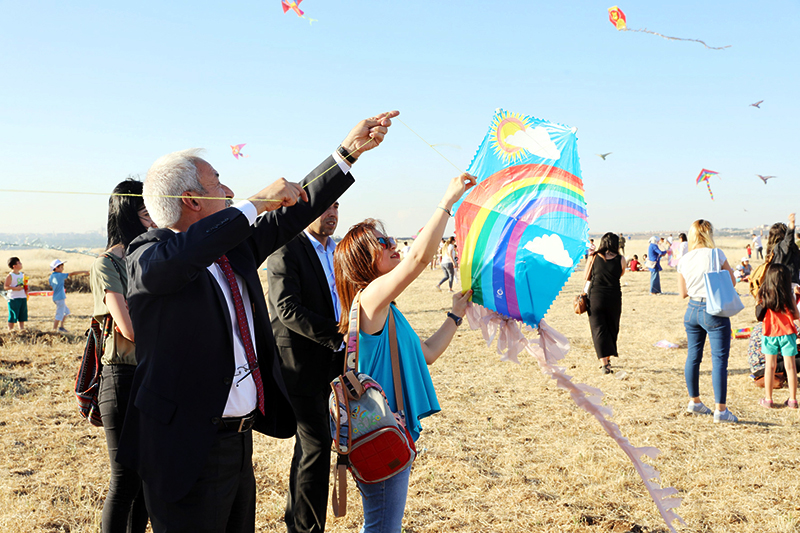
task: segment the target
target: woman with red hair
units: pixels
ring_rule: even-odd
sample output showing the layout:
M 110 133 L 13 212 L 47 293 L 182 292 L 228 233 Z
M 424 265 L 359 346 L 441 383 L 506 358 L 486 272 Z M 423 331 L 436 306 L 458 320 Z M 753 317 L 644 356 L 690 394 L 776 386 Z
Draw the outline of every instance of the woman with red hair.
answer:
M 334 255 L 334 271 L 342 309 L 339 330 L 346 335 L 349 329 L 349 313 L 356 295 L 360 293 L 360 318 L 358 371 L 369 375 L 380 384 L 393 411 L 398 412 L 392 376 L 388 319 L 390 312 L 394 318 L 400 365 L 405 418 L 408 430 L 414 440 L 418 439 L 421 429 L 420 419 L 440 410 L 427 365 L 433 364 L 449 345 L 465 313 L 472 291 L 454 293 L 452 311 L 447 313 L 439 330 L 422 342 L 393 302 L 427 267 L 441 240 L 454 203 L 476 183 L 474 176 L 463 174 L 452 180 L 442 200 L 404 258 L 397 252 L 395 240 L 387 235 L 381 223 L 373 219 L 368 219 L 352 227 L 337 246 Z M 384 482 L 373 484 L 359 484 L 364 510 L 364 525 L 361 533 L 395 533 L 400 531 L 409 483 L 410 467 Z

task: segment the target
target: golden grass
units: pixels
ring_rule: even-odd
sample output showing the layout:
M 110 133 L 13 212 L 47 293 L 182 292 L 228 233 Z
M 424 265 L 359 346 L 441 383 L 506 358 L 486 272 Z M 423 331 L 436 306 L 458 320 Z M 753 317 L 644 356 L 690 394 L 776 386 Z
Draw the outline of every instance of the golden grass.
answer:
M 413 470 L 404 527 L 407 532 L 653 532 L 668 531 L 627 458 L 590 418 L 526 356 L 520 365 L 500 362 L 493 348 L 487 348 L 479 333 L 462 326 L 448 351 L 430 368 L 443 411 L 423 421 L 424 431 L 417 444 L 421 452 Z M 682 321 L 686 303 L 675 296 L 648 296 L 648 272 L 624 275 L 620 358 L 612 361 L 618 373 L 602 376 L 593 351 L 587 317 L 573 314 L 571 302 L 581 285 L 582 273 L 574 274 L 547 316 L 548 322 L 571 339 L 572 349 L 564 363 L 575 381 L 601 387 L 625 436 L 636 446 L 657 446 L 663 453 L 651 463 L 661 472 L 663 486 L 675 486 L 685 501 L 676 511 L 687 521 L 681 532 L 800 532 L 800 508 L 795 500 L 800 488 L 800 462 L 796 449 L 798 414 L 784 409 L 767 411 L 756 404 L 763 391 L 749 383 L 745 340 L 733 340 L 729 371 L 728 405 L 743 423 L 736 425 L 713 425 L 711 418 L 684 414 L 687 397 L 683 375 L 685 349 L 666 350 L 652 347 L 661 338 L 686 345 Z M 80 336 L 25 338 L 4 334 L 5 344 L 0 349 L 0 377 L 20 383 L 29 392 L 0 398 L 0 531 L 98 531 L 108 469 L 104 434 L 79 417 L 71 392 L 84 340 Z M 255 459 L 258 488 L 257 531 L 285 532 L 282 515 L 293 443 L 255 435 Z M 422 338 L 442 324 L 451 296 L 433 289 L 441 271 L 426 271 L 397 301 Z M 361 519 L 358 493 L 350 482 L 350 511 L 344 519 L 328 518 L 328 532 L 356 531 Z M 75 314 L 68 325 L 74 332 L 83 329 L 92 306 L 90 294 L 68 294 L 68 303 Z M 48 330 L 54 308 L 49 298 L 31 299 L 31 327 Z M 713 403 L 709 359 L 702 365 L 701 392 L 707 404 Z M 742 297 L 748 308 L 733 319 L 734 328 L 753 324 L 752 298 Z M 746 240 L 720 242 L 732 262 L 741 257 Z M 676 273 L 668 268 L 662 275 L 662 290 L 676 292 Z M 644 243 L 628 242 L 627 253 L 642 256 Z M 786 390 L 779 390 L 775 400 L 785 400 Z

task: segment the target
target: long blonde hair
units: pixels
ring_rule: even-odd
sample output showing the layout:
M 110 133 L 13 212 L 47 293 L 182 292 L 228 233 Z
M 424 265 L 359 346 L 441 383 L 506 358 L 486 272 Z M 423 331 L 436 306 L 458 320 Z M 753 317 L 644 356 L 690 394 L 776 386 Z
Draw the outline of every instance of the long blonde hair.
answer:
M 346 335 L 349 329 L 349 316 L 350 308 L 357 292 L 367 287 L 371 282 L 379 277 L 378 262 L 383 248 L 377 240 L 374 232 L 378 231 L 385 235 L 385 231 L 381 222 L 374 219 L 367 219 L 362 222 L 354 225 L 337 245 L 334 252 L 334 274 L 341 307 L 341 312 L 339 324 L 339 331 Z
M 704 247 L 714 249 L 715 245 L 713 237 L 713 226 L 709 221 L 702 219 L 697 219 L 690 227 L 688 237 L 689 249 L 693 250 L 700 247 Z

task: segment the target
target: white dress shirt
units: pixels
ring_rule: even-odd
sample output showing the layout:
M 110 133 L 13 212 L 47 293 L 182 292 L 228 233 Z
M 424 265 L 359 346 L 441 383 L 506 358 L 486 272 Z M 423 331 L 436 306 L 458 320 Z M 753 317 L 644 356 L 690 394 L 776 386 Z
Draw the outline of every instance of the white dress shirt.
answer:
M 223 414 L 224 417 L 236 417 L 245 416 L 257 408 L 257 393 L 255 383 L 247 359 L 236 316 L 235 306 L 228 281 L 222 270 L 216 263 L 212 263 L 208 268 L 221 288 L 228 307 L 233 335 L 233 347 L 236 370 Z M 234 274 L 241 294 L 254 351 L 256 350 L 253 314 L 251 302 L 246 285 L 238 274 Z M 250 201 L 246 200 L 237 203 L 232 206 L 240 210 L 247 218 L 250 225 L 254 224 L 258 215 L 256 207 Z M 349 173 L 350 165 L 340 157 L 338 153 L 334 152 L 333 157 L 344 174 Z M 262 372 L 271 372 L 271 369 L 261 369 Z M 330 279 L 332 279 L 332 261 Z M 338 302 L 336 308 L 338 317 Z M 332 288 L 335 292 L 335 283 Z

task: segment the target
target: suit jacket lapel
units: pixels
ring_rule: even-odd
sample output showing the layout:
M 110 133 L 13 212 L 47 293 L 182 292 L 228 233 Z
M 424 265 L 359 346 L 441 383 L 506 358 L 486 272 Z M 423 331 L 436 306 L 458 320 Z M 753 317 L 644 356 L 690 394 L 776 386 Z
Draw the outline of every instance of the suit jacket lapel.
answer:
M 309 257 L 309 261 L 314 271 L 316 279 L 320 286 L 321 293 L 326 305 L 332 316 L 335 316 L 332 297 L 330 291 L 326 274 L 323 268 L 319 257 L 314 246 L 306 234 L 303 231 L 300 235 L 300 239 L 306 252 Z

